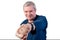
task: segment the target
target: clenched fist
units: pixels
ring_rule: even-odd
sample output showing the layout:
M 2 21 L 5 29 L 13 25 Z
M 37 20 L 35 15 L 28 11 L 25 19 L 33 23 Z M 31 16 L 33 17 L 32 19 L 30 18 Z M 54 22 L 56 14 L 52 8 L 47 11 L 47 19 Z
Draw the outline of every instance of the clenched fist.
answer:
M 18 28 L 16 36 L 22 39 L 22 40 L 26 40 L 27 37 L 29 32 L 31 31 L 31 25 L 27 23 L 28 24 L 24 24 L 20 25 L 20 28 Z

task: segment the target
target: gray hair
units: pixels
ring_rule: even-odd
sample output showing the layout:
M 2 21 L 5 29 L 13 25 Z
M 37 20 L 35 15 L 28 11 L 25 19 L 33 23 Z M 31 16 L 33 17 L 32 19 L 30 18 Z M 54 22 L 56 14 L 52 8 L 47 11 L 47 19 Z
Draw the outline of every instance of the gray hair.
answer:
M 34 3 L 31 1 L 27 1 L 23 6 L 23 8 L 29 6 L 31 6 L 31 4 L 36 12 L 36 7 Z

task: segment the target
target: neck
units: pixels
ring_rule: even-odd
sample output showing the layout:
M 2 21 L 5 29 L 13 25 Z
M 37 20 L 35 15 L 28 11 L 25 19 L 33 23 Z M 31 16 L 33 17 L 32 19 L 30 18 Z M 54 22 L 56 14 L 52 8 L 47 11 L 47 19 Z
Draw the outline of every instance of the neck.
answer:
M 34 21 L 32 20 L 28 20 L 29 23 L 32 23 Z
M 34 21 L 37 15 L 34 17 L 35 18 L 27 21 L 30 23 L 32 23 Z

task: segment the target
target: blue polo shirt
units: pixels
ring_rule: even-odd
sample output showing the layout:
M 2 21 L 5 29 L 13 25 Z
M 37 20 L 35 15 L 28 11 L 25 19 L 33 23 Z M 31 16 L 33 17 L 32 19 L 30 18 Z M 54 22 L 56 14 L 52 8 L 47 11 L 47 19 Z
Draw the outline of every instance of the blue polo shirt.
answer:
M 33 21 L 34 26 L 35 24 L 36 31 L 33 35 L 30 31 L 28 34 L 27 40 L 46 40 L 46 29 L 48 24 L 47 20 L 45 16 L 42 16 L 36 15 L 36 17 Z M 20 24 L 27 24 L 28 22 L 27 18 L 26 20 L 25 20 Z

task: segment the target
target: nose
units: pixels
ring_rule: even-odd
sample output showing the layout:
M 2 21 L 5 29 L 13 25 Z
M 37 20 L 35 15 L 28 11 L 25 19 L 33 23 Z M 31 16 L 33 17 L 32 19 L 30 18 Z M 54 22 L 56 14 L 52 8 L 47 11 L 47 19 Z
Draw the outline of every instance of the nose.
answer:
M 31 15 L 31 12 L 26 13 L 29 15 L 27 16 Z

